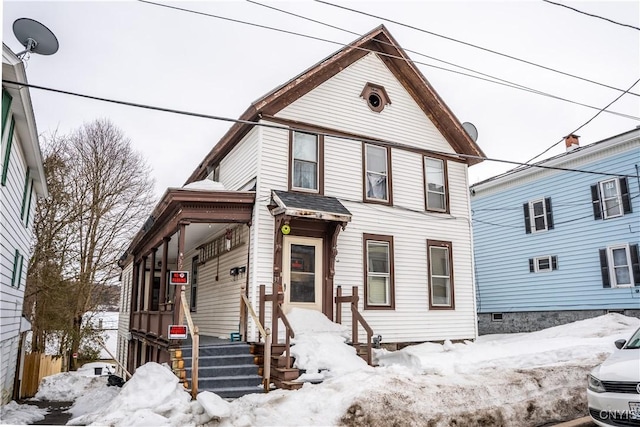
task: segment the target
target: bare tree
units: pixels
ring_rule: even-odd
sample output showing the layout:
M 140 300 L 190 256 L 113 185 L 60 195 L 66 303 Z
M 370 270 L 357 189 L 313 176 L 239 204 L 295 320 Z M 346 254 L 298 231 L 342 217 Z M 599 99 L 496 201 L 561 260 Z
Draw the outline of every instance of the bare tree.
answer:
M 58 138 L 53 145 L 51 162 L 58 161 L 54 182 L 62 184 L 49 189 L 54 191 L 49 200 L 43 202 L 44 207 L 37 218 L 40 222 L 36 252 L 41 251 L 39 259 L 32 262 L 35 272 L 38 265 L 39 274 L 45 272 L 54 275 L 57 279 L 47 283 L 50 287 L 59 286 L 70 292 L 63 310 L 68 310 L 65 349 L 71 353 L 77 353 L 84 335 L 83 320 L 86 313 L 96 310 L 99 303 L 105 297 L 100 293 L 109 292 L 108 285 L 114 284 L 119 273 L 116 261 L 129 240 L 139 228 L 152 206 L 153 183 L 150 177 L 150 170 L 140 155 L 133 151 L 130 140 L 108 120 L 100 119 L 84 125 L 67 137 Z M 51 272 L 52 267 L 43 268 L 55 263 L 57 270 Z

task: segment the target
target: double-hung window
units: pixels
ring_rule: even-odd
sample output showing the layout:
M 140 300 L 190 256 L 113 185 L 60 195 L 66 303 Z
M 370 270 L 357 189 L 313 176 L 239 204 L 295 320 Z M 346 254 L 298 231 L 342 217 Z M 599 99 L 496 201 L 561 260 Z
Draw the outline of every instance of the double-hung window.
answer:
M 550 197 L 541 199 L 531 201 L 523 204 L 525 227 L 526 234 L 554 229 L 551 201 Z
M 540 257 L 529 258 L 529 270 L 536 273 L 541 272 L 547 272 L 557 270 L 558 266 L 557 256 L 538 256 Z
M 393 257 L 393 238 L 390 236 L 385 236 L 365 234 L 364 239 L 365 303 L 365 309 L 394 309 L 394 280 Z
M 595 219 L 606 219 L 618 217 L 632 212 L 628 187 L 627 178 L 613 178 L 601 181 L 591 187 L 591 191 L 594 216 Z
M 291 131 L 291 157 L 290 188 L 296 190 L 308 191 L 313 192 L 322 193 L 322 149 L 322 138 L 313 134 Z
M 638 245 L 618 244 L 609 246 L 600 250 L 600 263 L 603 285 L 606 288 L 610 288 L 635 286 L 640 286 L 640 270 L 638 256 Z
M 365 201 L 376 201 L 391 204 L 390 187 L 390 176 L 389 153 L 388 148 L 369 144 L 364 144 L 364 186 L 365 192 L 364 197 Z
M 448 212 L 447 197 L 446 163 L 442 160 L 428 157 L 424 157 L 425 198 L 425 206 L 427 211 Z
M 454 287 L 452 263 L 452 243 L 444 241 L 427 240 L 427 245 L 429 292 L 429 305 L 430 309 L 455 309 L 454 296 Z

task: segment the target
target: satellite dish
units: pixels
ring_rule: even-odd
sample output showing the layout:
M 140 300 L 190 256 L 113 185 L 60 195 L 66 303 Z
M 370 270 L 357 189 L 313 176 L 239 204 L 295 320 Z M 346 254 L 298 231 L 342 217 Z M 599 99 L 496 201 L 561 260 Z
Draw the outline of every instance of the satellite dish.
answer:
M 476 128 L 472 123 L 468 122 L 463 122 L 462 126 L 474 142 L 476 142 L 478 137 L 478 132 Z
M 34 20 L 26 18 L 20 18 L 13 23 L 13 31 L 16 37 L 26 49 L 16 55 L 21 59 L 25 55 L 32 52 L 44 55 L 51 55 L 57 52 L 59 46 L 56 36 L 46 26 Z

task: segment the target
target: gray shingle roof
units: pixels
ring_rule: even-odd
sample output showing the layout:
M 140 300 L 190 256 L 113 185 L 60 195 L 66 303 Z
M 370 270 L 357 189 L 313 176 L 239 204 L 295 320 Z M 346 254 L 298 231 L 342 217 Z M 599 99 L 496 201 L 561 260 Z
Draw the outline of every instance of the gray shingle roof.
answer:
M 306 210 L 330 213 L 341 215 L 352 215 L 338 199 L 334 197 L 295 192 L 290 192 L 274 190 L 273 192 L 280 200 L 284 204 L 283 208 L 290 209 L 295 209 Z

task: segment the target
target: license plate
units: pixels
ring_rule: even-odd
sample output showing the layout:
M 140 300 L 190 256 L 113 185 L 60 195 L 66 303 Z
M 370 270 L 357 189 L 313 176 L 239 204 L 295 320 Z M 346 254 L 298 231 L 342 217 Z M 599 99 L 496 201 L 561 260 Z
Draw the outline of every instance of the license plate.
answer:
M 640 402 L 629 402 L 630 416 L 630 418 L 635 419 L 640 419 Z

